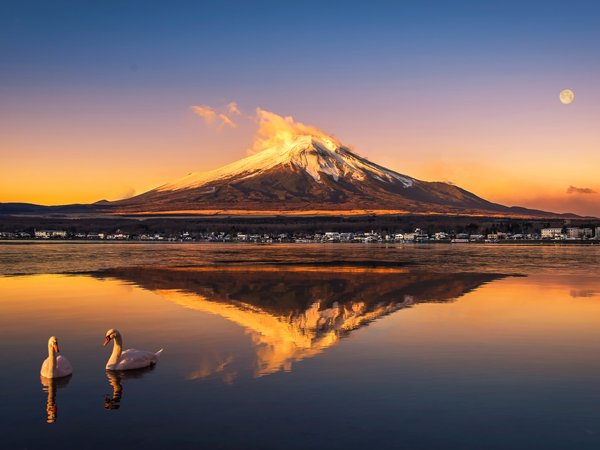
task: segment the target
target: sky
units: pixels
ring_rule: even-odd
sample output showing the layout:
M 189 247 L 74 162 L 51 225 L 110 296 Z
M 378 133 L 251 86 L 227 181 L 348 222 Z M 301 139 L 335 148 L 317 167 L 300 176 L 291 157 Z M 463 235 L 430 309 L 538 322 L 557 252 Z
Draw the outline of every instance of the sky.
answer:
M 324 130 L 372 161 L 421 180 L 451 182 L 494 202 L 600 216 L 600 53 L 600 3 L 593 1 L 338 1 L 268 2 L 104 1 L 100 2 L 4 0 L 0 4 L 0 202 L 63 204 L 129 197 L 191 173 L 213 169 L 247 156 L 257 127 L 256 110 L 269 111 Z M 235 119 L 235 128 L 217 117 L 208 125 L 195 107 L 208 107 Z M 575 101 L 567 106 L 559 101 L 559 92 L 567 87 L 575 91 Z M 233 103 L 241 114 L 228 112 Z

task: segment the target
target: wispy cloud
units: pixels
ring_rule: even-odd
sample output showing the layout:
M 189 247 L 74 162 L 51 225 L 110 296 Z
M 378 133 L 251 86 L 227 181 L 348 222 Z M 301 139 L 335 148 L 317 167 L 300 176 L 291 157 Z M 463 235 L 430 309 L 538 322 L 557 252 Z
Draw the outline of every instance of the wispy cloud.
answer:
M 212 125 L 217 123 L 219 128 L 226 126 L 232 128 L 236 128 L 236 123 L 224 112 L 220 112 L 211 106 L 203 105 L 194 105 L 189 108 L 194 114 L 202 118 L 207 125 Z M 239 115 L 240 112 L 235 102 L 231 102 L 226 107 L 227 113 Z
M 234 129 L 238 127 L 238 121 L 243 122 L 247 121 L 256 123 L 258 127 L 253 139 L 253 144 L 247 152 L 253 154 L 274 146 L 280 145 L 302 135 L 310 135 L 340 145 L 336 139 L 313 126 L 299 122 L 290 116 L 281 116 L 275 113 L 257 107 L 254 115 L 244 114 L 235 101 L 231 101 L 223 107 L 217 108 L 206 105 L 194 105 L 189 108 L 194 114 L 202 118 L 207 126 L 216 126 L 218 130 L 227 127 Z
M 222 113 L 220 113 L 219 112 L 218 117 L 222 122 L 221 126 L 222 125 L 226 125 L 232 128 L 236 128 L 237 125 L 226 115 Z
M 596 194 L 598 193 L 594 190 L 590 188 L 581 188 L 577 187 L 570 185 L 572 186 L 569 186 L 566 192 L 568 194 Z
M 208 106 L 191 106 L 191 111 L 195 114 L 204 119 L 205 123 L 210 125 L 210 124 L 214 123 L 216 116 L 216 111 L 212 107 Z
M 241 112 L 236 102 L 234 101 L 233 101 L 227 104 L 227 112 L 231 115 L 241 115 Z

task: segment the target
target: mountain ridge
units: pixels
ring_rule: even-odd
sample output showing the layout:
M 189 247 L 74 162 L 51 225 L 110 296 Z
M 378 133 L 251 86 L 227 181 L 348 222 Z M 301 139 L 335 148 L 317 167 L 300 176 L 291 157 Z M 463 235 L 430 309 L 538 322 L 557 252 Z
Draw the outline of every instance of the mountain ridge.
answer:
M 214 215 L 255 215 L 260 216 L 311 215 L 383 215 L 387 214 L 448 215 L 529 218 L 580 218 L 575 214 L 563 214 L 519 207 L 510 207 L 488 201 L 464 189 L 449 183 L 423 181 L 384 167 L 358 155 L 336 139 L 319 132 L 307 133 L 284 133 L 271 140 L 261 151 L 211 171 L 191 174 L 131 198 L 114 201 L 101 200 L 92 204 L 79 204 L 55 206 L 44 206 L 21 203 L 0 203 L 0 214 L 90 214 L 147 216 Z
M 208 214 L 291 214 L 307 213 L 378 214 L 439 214 L 545 216 L 561 216 L 557 214 L 517 207 L 509 207 L 491 202 L 459 187 L 448 183 L 423 181 L 381 166 L 358 155 L 332 137 L 321 135 L 300 135 L 288 137 L 257 153 L 217 169 L 201 173 L 194 173 L 131 198 L 112 202 L 113 207 L 124 213 L 147 214 L 169 213 Z

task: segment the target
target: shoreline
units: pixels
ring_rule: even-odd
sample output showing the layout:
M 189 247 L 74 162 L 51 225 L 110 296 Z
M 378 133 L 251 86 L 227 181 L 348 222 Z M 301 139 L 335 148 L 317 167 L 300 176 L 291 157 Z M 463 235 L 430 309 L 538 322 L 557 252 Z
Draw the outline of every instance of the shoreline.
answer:
M 508 246 L 512 245 L 519 246 L 578 246 L 587 245 L 591 246 L 600 245 L 600 240 L 591 239 L 587 240 L 512 240 L 508 239 L 491 242 L 474 241 L 470 242 L 453 242 L 446 240 L 433 240 L 418 242 L 407 241 L 389 242 L 345 242 L 341 241 L 327 242 L 320 242 L 316 241 L 306 242 L 284 241 L 271 242 L 225 241 L 185 240 L 130 240 L 72 239 L 0 239 L 0 245 L 5 244 L 55 244 L 100 245 L 104 244 L 109 245 L 123 244 L 130 245 L 142 244 L 171 245 L 196 245 L 200 244 L 213 245 L 241 245 L 266 246 L 296 245 L 300 246 L 319 245 L 328 246 L 332 245 L 357 246 L 382 246 L 386 247 L 408 245 L 418 245 L 422 246 L 435 245 L 441 245 L 466 246 L 470 245 L 487 246 L 494 246 L 499 245 Z

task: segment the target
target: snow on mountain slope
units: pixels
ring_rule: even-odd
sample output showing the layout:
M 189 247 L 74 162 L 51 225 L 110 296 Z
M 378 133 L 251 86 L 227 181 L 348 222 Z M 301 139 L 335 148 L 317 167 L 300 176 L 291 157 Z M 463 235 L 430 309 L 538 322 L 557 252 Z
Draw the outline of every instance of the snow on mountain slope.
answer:
M 218 169 L 203 173 L 192 173 L 172 183 L 166 184 L 155 190 L 159 192 L 199 188 L 212 182 L 234 179 L 239 181 L 253 177 L 279 166 L 300 170 L 306 173 L 319 183 L 323 182 L 323 177 L 327 176 L 337 182 L 341 178 L 360 182 L 372 178 L 380 181 L 393 183 L 400 182 L 405 188 L 413 185 L 413 179 L 382 167 L 359 157 L 346 148 L 337 144 L 332 138 L 301 135 L 285 141 L 241 160 Z

